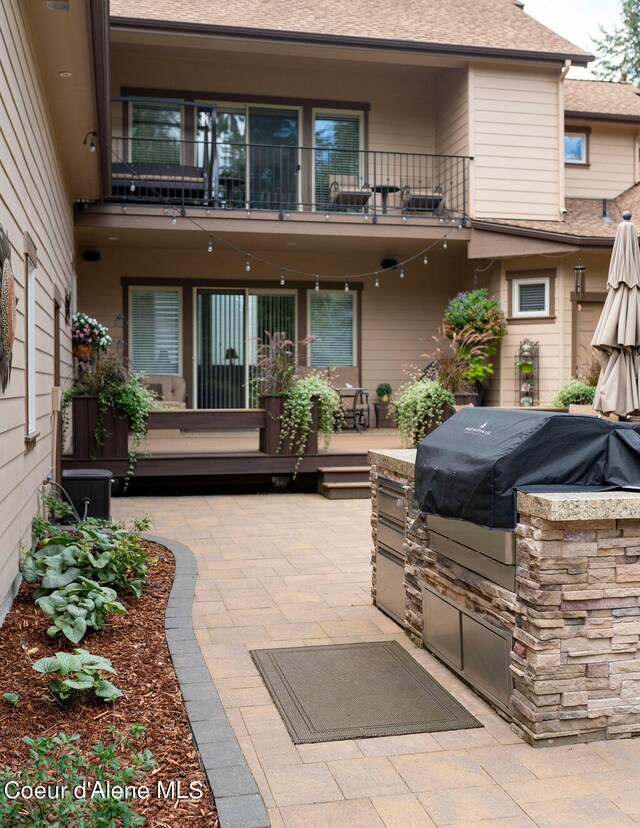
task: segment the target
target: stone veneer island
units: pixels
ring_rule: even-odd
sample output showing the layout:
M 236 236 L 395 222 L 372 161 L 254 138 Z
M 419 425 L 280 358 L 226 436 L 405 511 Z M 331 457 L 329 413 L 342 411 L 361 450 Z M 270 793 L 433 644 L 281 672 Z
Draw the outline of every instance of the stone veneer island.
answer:
M 628 737 L 640 734 L 640 494 L 619 491 L 577 494 L 517 494 L 516 561 L 515 592 L 505 589 L 431 550 L 426 520 L 415 504 L 413 483 L 415 450 L 370 451 L 372 496 L 373 556 L 372 597 L 376 603 L 377 548 L 377 483 L 379 476 L 397 482 L 404 493 L 404 576 L 405 602 L 404 627 L 407 634 L 423 644 L 423 591 L 425 587 L 500 632 L 505 637 L 512 685 L 508 704 L 501 707 L 522 737 L 534 745 Z

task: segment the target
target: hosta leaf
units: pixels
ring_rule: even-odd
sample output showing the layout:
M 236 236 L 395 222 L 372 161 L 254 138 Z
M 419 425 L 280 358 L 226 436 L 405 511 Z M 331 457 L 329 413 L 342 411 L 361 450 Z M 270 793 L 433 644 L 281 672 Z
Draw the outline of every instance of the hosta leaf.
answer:
M 75 679 L 64 679 L 64 685 L 72 689 L 79 690 L 83 690 L 92 688 L 94 684 L 94 678 L 86 673 L 78 673 Z
M 60 628 L 65 637 L 77 644 L 82 639 L 86 632 L 87 624 L 83 618 L 75 618 L 72 625 L 68 620 L 63 620 L 60 625 Z
M 48 570 L 44 578 L 43 578 L 41 586 L 46 589 L 54 589 L 63 587 L 75 581 L 80 574 L 81 570 L 76 567 L 72 567 L 63 571 L 56 568 L 52 570 Z
M 78 556 L 80 552 L 80 548 L 74 545 L 66 548 L 63 552 L 61 557 L 62 561 L 65 566 L 70 567 L 76 565 L 78 561 Z
M 101 679 L 95 684 L 95 694 L 99 697 L 109 701 L 112 701 L 122 696 L 122 692 L 117 687 L 107 680 Z
M 77 671 L 81 669 L 82 665 L 81 659 L 76 655 L 63 652 L 56 653 L 56 657 L 60 665 L 59 673 L 64 674 Z
M 60 628 L 56 625 L 52 625 L 47 629 L 47 633 L 50 637 L 54 637 L 60 633 Z
M 37 560 L 34 555 L 28 555 L 25 559 L 22 564 L 21 570 L 23 579 L 29 584 L 36 582 L 40 576 L 40 570 L 37 563 Z
M 35 671 L 46 674 L 58 672 L 59 664 L 57 657 L 45 657 L 38 660 L 32 665 Z M 49 628 L 50 630 L 54 628 L 57 632 L 57 627 Z
M 52 596 L 42 596 L 36 600 L 36 604 L 43 612 L 49 616 L 55 615 L 56 608 L 56 604 Z
M 111 672 L 115 674 L 115 671 L 109 659 L 101 656 L 95 655 L 83 649 L 76 649 L 75 651 L 82 662 L 83 666 L 93 669 Z

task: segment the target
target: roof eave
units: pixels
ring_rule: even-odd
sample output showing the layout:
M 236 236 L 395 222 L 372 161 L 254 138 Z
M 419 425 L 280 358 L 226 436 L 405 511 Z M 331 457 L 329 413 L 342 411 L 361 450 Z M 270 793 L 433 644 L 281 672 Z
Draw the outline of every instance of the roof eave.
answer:
M 475 57 L 528 60 L 553 63 L 563 63 L 569 59 L 574 65 L 585 67 L 595 57 L 587 53 L 573 53 L 551 52 L 462 45 L 335 35 L 290 31 L 259 29 L 248 27 L 228 26 L 132 17 L 111 17 L 110 21 L 113 28 L 142 30 L 146 31 L 248 39 L 350 47 L 371 48 L 384 50 Z
M 551 241 L 561 242 L 574 245 L 601 247 L 612 247 L 614 242 L 614 237 L 583 236 L 569 233 L 561 233 L 492 222 L 473 219 L 471 224 L 474 229 L 508 234 Z
M 640 123 L 640 115 L 636 115 L 615 113 L 606 113 L 572 110 L 565 110 L 565 117 L 580 120 L 587 120 L 608 121 L 628 123 Z

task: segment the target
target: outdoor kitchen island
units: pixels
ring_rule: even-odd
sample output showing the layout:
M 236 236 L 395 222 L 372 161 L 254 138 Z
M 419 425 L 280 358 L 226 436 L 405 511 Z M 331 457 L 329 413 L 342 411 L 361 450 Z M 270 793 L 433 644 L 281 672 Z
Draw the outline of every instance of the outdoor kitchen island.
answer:
M 517 493 L 517 521 L 510 560 L 508 541 L 498 545 L 508 553 L 498 555 L 489 546 L 478 551 L 465 545 L 474 542 L 463 536 L 445 538 L 418 509 L 414 486 L 415 450 L 370 451 L 372 494 L 373 555 L 372 595 L 375 604 L 401 624 L 412 639 L 423 644 L 511 720 L 515 729 L 525 740 L 537 745 L 627 737 L 640 734 L 640 493 L 613 491 L 578 493 Z M 472 524 L 450 521 L 468 528 Z

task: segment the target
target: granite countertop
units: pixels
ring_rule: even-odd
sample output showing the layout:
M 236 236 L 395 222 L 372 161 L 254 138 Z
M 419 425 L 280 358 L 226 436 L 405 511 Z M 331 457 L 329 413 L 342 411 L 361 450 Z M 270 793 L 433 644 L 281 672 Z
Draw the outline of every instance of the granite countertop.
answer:
M 409 478 L 413 478 L 415 465 L 416 453 L 416 449 L 383 449 L 379 450 L 370 450 L 368 453 L 369 462 L 379 467 Z
M 609 491 L 603 492 L 563 493 L 559 492 L 539 493 L 517 492 L 517 509 L 520 513 L 556 522 L 571 521 L 640 519 L 640 492 L 622 491 Z

